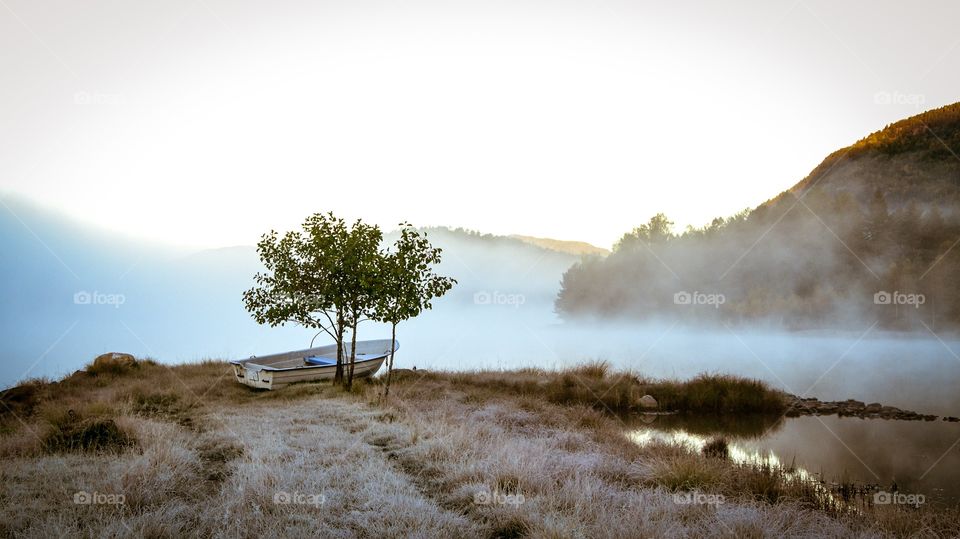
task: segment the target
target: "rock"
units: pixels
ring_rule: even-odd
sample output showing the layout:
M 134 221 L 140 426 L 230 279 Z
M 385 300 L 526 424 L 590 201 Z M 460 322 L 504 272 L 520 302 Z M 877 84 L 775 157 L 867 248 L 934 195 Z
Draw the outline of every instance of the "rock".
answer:
M 646 409 L 654 409 L 658 408 L 658 403 L 655 398 L 650 395 L 643 395 L 639 400 L 639 404 L 641 408 Z
M 865 405 L 862 401 L 851 399 L 844 401 L 821 401 L 815 398 L 805 398 L 791 395 L 785 415 L 787 417 L 812 416 L 831 415 L 835 414 L 840 417 L 852 417 L 872 419 L 922 420 L 929 421 L 938 418 L 938 416 L 925 415 L 891 406 L 886 406 L 876 402 Z M 943 421 L 951 421 L 960 422 L 959 418 L 943 417 Z
M 95 358 L 92 364 L 87 370 L 90 374 L 109 373 L 121 373 L 137 367 L 137 362 L 132 354 L 111 352 L 99 356 Z

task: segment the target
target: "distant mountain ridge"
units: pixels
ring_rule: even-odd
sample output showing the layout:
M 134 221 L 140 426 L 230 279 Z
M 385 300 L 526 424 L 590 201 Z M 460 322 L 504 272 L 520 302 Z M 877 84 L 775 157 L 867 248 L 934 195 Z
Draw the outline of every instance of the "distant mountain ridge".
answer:
M 514 238 L 527 243 L 548 249 L 577 256 L 590 255 L 607 256 L 610 251 L 604 248 L 598 247 L 586 242 L 537 237 L 514 234 L 508 237 Z

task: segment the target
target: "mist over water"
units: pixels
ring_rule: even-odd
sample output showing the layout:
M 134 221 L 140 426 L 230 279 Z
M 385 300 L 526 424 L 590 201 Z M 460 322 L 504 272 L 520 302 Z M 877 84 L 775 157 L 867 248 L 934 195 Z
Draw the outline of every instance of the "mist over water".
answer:
M 730 373 L 760 379 L 791 393 L 833 400 L 851 398 L 943 415 L 960 415 L 960 341 L 942 335 L 882 332 L 867 319 L 858 322 L 858 330 L 803 332 L 756 326 L 731 325 L 695 326 L 681 318 L 652 321 L 562 322 L 553 307 L 563 274 L 579 257 L 540 248 L 513 239 L 437 228 L 428 230 L 431 241 L 445 250 L 438 272 L 460 281 L 449 294 L 435 302 L 434 309 L 398 326 L 397 366 L 452 370 L 467 369 L 560 368 L 596 358 L 649 377 L 687 378 L 702 372 Z M 6 343 L 0 385 L 8 386 L 29 377 L 58 377 L 75 371 L 103 352 L 120 351 L 171 363 L 206 359 L 233 359 L 307 347 L 317 331 L 293 326 L 271 328 L 257 325 L 243 307 L 241 295 L 262 267 L 252 246 L 187 252 L 138 243 L 82 227 L 25 203 L 9 202 L 19 221 L 4 213 L 0 232 L 11 263 L 0 268 L 4 306 L 0 331 Z M 359 339 L 388 338 L 390 328 L 367 321 L 360 326 Z M 315 343 L 328 343 L 330 339 L 321 333 Z M 123 302 L 106 302 L 112 294 Z
M 524 297 L 521 292 L 491 289 L 489 304 L 469 290 L 438 301 L 433 309 L 398 327 L 397 367 L 453 370 L 538 368 L 556 369 L 595 359 L 607 360 L 616 368 L 655 378 L 688 378 L 700 373 L 727 373 L 761 379 L 790 393 L 829 400 L 856 399 L 941 415 L 960 415 L 960 341 L 916 334 L 901 334 L 865 329 L 861 332 L 797 332 L 739 327 L 692 327 L 679 322 L 635 323 L 563 323 L 554 315 L 549 301 Z M 170 363 L 212 358 L 231 359 L 307 347 L 316 331 L 297 327 L 262 328 L 249 319 L 238 300 L 217 305 L 189 300 L 195 292 L 155 300 L 149 307 L 137 306 L 138 296 L 130 296 L 123 306 L 68 306 L 71 311 L 96 310 L 96 317 L 63 317 L 58 322 L 35 326 L 13 340 L 13 349 L 20 352 L 4 374 L 3 385 L 15 384 L 29 368 L 28 377 L 63 375 L 78 369 L 100 352 L 124 351 Z M 360 325 L 360 339 L 389 338 L 389 327 L 369 322 Z M 522 297 L 523 304 L 505 303 L 511 294 Z M 326 334 L 320 334 L 314 344 L 330 343 Z M 73 325 L 58 343 L 59 334 Z
M 694 328 L 678 323 L 650 323 L 564 324 L 551 318 L 545 306 L 503 307 L 476 308 L 444 306 L 408 325 L 400 335 L 410 343 L 397 357 L 398 365 L 445 369 L 469 369 L 533 367 L 560 368 L 593 359 L 608 360 L 614 367 L 657 378 L 687 378 L 702 372 L 735 374 L 764 380 L 776 387 L 794 394 L 832 400 L 851 398 L 932 413 L 955 415 L 960 411 L 960 393 L 956 392 L 960 378 L 960 341 L 929 336 L 874 331 L 833 333 L 801 333 L 743 328 Z M 531 309 L 542 309 L 539 315 Z

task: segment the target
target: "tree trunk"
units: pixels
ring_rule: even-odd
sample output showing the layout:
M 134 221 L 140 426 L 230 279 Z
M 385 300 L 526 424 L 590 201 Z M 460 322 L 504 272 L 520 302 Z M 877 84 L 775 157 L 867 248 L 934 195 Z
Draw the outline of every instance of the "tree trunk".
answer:
M 388 400 L 390 384 L 391 380 L 394 362 L 396 327 L 396 323 L 392 324 L 391 343 L 391 351 L 388 362 L 388 372 L 387 374 L 384 392 L 384 404 Z
M 334 380 L 334 385 L 342 385 L 344 380 L 343 359 L 343 335 L 344 331 L 343 326 L 343 318 L 338 314 L 337 321 L 337 359 Z
M 346 386 L 348 390 L 352 389 L 352 385 L 354 374 L 354 370 L 356 353 L 357 331 L 358 322 L 355 321 L 352 327 L 351 347 L 351 351 L 349 367 L 349 372 Z

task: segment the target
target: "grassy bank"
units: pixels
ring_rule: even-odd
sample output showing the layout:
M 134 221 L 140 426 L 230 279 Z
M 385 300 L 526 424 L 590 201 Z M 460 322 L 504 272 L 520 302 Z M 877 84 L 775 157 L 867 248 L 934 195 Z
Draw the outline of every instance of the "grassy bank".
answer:
M 490 390 L 494 396 L 505 394 L 540 398 L 555 404 L 588 406 L 613 413 L 628 413 L 643 410 L 639 400 L 645 395 L 653 396 L 657 402 L 656 410 L 662 411 L 696 413 L 754 413 L 781 414 L 787 409 L 788 395 L 768 387 L 764 382 L 725 375 L 700 375 L 688 381 L 658 380 L 647 379 L 627 372 L 612 372 L 606 362 L 594 362 L 558 373 L 536 369 L 501 372 L 497 371 L 458 373 L 423 373 L 421 377 L 445 380 L 456 386 Z
M 323 536 L 608 537 L 952 536 L 960 532 L 956 512 L 895 510 L 855 515 L 823 511 L 803 485 L 793 484 L 775 471 L 736 467 L 725 458 L 718 442 L 708 456 L 665 445 L 638 446 L 627 437 L 621 415 L 635 410 L 642 395 L 653 395 L 664 408 L 690 412 L 777 409 L 779 394 L 758 383 L 726 377 L 703 377 L 686 382 L 650 381 L 595 365 L 567 372 L 432 373 L 399 371 L 389 405 L 377 405 L 380 382 L 361 383 L 350 395 L 325 383 L 296 385 L 274 392 L 258 392 L 235 383 L 226 363 L 215 362 L 167 367 L 147 361 L 131 366 L 72 376 L 56 383 L 36 382 L 15 388 L 2 396 L 0 455 L 4 462 L 0 477 L 0 535 L 34 537 L 57 535 L 231 536 L 254 537 L 282 532 L 294 536 Z

